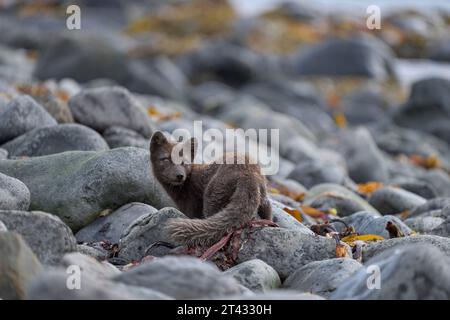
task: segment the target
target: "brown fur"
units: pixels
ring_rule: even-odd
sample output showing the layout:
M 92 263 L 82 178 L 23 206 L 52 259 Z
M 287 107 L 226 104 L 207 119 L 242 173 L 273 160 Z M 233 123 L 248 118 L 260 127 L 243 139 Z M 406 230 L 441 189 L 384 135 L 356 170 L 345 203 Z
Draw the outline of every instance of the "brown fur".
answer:
M 225 234 L 243 226 L 258 215 L 264 219 L 272 219 L 271 207 L 266 195 L 266 178 L 261 174 L 259 165 L 249 163 L 248 157 L 236 154 L 226 154 L 225 157 L 229 157 L 245 159 L 245 164 L 174 164 L 169 157 L 175 143 L 170 141 L 160 132 L 156 132 L 152 137 L 150 147 L 152 168 L 157 179 L 165 189 L 181 211 L 192 219 L 170 219 L 166 228 L 172 240 L 180 244 L 205 246 L 213 244 L 220 240 Z M 195 154 L 196 143 L 195 139 L 191 139 L 191 155 Z

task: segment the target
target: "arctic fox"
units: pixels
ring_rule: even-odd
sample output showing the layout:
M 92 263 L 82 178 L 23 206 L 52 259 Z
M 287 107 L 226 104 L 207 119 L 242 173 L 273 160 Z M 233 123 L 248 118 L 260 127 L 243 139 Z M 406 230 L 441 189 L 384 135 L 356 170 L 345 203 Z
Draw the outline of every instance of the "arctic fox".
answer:
M 271 220 L 272 218 L 271 206 L 267 197 L 265 177 L 262 175 L 258 164 L 251 164 L 247 156 L 234 153 L 225 153 L 223 163 L 198 164 L 187 162 L 179 164 L 174 163 L 171 156 L 173 148 L 178 143 L 167 138 L 162 132 L 158 131 L 152 135 L 150 146 L 152 170 L 155 176 L 181 211 L 191 219 L 169 219 L 166 229 L 171 239 L 177 243 L 192 246 L 208 246 L 217 242 L 226 234 L 245 225 L 252 220 L 257 218 Z M 195 156 L 197 145 L 195 138 L 186 141 L 191 154 L 182 156 L 191 159 Z M 237 162 L 238 158 L 246 161 Z

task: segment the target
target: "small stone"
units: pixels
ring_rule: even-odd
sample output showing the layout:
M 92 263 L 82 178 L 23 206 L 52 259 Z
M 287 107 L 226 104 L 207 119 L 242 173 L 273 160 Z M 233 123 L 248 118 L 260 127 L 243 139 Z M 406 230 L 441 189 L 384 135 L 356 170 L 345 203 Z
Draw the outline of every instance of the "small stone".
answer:
M 224 274 L 231 276 L 237 280 L 241 284 L 255 292 L 264 292 L 273 289 L 275 289 L 281 286 L 281 281 L 276 271 L 270 266 L 261 260 L 257 259 L 253 259 L 239 264 L 225 271 Z

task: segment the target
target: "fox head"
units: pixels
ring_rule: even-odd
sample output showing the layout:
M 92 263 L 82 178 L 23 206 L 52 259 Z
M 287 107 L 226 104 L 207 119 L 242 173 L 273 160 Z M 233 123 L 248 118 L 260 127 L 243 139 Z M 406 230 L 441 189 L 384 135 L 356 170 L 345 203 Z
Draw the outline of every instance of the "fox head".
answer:
M 155 175 L 161 183 L 173 186 L 180 186 L 185 182 L 191 171 L 192 163 L 196 153 L 197 143 L 196 139 L 192 138 L 184 142 L 177 142 L 170 138 L 160 131 L 156 131 L 151 137 L 150 146 L 151 164 Z

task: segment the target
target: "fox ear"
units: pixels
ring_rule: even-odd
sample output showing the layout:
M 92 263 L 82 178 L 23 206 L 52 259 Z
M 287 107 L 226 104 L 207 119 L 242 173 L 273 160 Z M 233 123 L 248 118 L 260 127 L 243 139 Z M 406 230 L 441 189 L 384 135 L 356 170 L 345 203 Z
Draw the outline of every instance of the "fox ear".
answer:
M 163 145 L 163 144 L 167 143 L 167 139 L 163 133 L 164 132 L 159 131 L 155 131 L 157 132 L 154 132 L 151 138 L 150 147 L 150 149 L 154 148 L 154 147 Z

